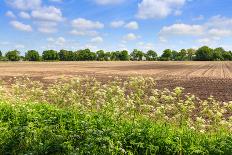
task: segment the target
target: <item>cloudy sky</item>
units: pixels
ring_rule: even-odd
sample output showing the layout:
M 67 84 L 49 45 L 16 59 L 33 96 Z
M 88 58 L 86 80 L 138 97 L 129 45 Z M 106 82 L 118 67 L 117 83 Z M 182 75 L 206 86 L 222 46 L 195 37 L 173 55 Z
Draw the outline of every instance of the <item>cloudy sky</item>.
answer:
M 85 48 L 89 48 L 93 50 L 103 49 L 108 51 L 125 49 L 130 50 L 135 48 L 143 50 L 153 49 L 160 53 L 164 49 L 169 48 L 177 50 L 184 48 L 196 48 L 203 45 L 207 45 L 213 47 L 221 46 L 228 50 L 232 50 L 232 16 L 231 11 L 232 9 L 231 0 L 0 0 L 0 50 L 5 51 L 13 49 L 17 49 L 23 52 L 30 49 L 35 49 L 41 51 L 48 49 L 66 49 L 75 50 Z

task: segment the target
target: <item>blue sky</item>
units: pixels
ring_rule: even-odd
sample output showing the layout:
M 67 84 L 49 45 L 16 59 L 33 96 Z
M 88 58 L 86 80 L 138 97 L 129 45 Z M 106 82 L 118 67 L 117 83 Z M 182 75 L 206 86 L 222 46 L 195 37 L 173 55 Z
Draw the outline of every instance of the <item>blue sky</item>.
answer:
M 5 51 L 15 49 L 22 51 L 22 53 L 30 49 L 38 50 L 41 52 L 46 49 L 53 49 L 57 50 L 64 49 L 73 50 L 89 48 L 95 51 L 101 49 L 108 51 L 128 49 L 130 51 L 136 48 L 146 51 L 152 49 L 156 51 L 160 54 L 164 49 L 169 48 L 177 50 L 184 48 L 197 48 L 203 45 L 207 45 L 213 47 L 223 47 L 228 50 L 232 50 L 232 16 L 231 11 L 232 9 L 231 0 L 2 0 L 0 3 L 0 50 Z

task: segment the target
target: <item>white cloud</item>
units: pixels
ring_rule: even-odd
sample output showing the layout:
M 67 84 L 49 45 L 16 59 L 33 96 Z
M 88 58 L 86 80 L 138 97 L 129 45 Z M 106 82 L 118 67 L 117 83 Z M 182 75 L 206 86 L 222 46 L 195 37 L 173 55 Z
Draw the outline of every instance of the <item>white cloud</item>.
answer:
M 123 2 L 126 0 L 95 0 L 96 3 L 102 5 L 116 4 L 118 4 Z
M 177 15 L 181 13 L 180 8 L 183 7 L 186 1 L 187 0 L 142 0 L 142 2 L 138 4 L 138 10 L 137 17 L 142 19 L 157 18 L 164 18 L 172 14 Z
M 7 3 L 14 8 L 21 10 L 30 10 L 38 8 L 41 6 L 42 2 L 41 0 L 6 0 Z
M 10 44 L 10 42 L 6 41 L 2 41 L 4 42 L 0 42 L 0 46 L 1 45 L 5 46 Z
M 11 18 L 16 18 L 15 14 L 11 11 L 7 11 L 5 15 Z
M 31 16 L 35 19 L 39 20 L 48 21 L 60 22 L 64 20 L 64 18 L 63 18 L 61 10 L 53 6 L 48 6 L 50 7 L 45 7 L 37 9 L 32 11 Z
M 30 14 L 29 14 L 26 12 L 23 11 L 19 13 L 19 16 L 22 18 L 26 19 L 30 19 L 31 18 Z
M 60 46 L 64 46 L 66 42 L 67 42 L 65 38 L 63 37 L 54 38 L 50 37 L 51 38 L 47 38 L 47 41 L 54 45 Z
M 138 48 L 144 51 L 146 51 L 154 49 L 154 44 L 149 42 L 147 43 L 143 42 L 139 42 L 138 44 Z
M 133 33 L 130 33 L 128 34 L 124 36 L 123 35 L 123 40 L 126 41 L 131 41 L 135 40 L 139 38 L 139 36 L 138 36 Z
M 124 21 L 120 20 L 116 21 L 113 21 L 110 23 L 111 27 L 116 28 L 122 27 L 125 23 Z
M 21 49 L 25 48 L 25 45 L 20 44 L 18 44 L 16 45 L 15 46 L 16 49 Z
M 199 16 L 193 18 L 192 20 L 195 21 L 199 21 L 204 19 L 204 16 L 203 15 L 199 15 Z
M 10 24 L 15 28 L 21 31 L 31 32 L 33 30 L 31 26 L 26 24 L 24 24 L 18 21 L 11 21 Z
M 135 30 L 139 28 L 139 26 L 137 22 L 133 21 L 131 22 L 130 22 L 124 26 L 126 27 L 126 28 Z
M 63 0 L 50 0 L 48 1 L 55 2 L 63 2 Z
M 213 28 L 212 27 L 216 28 L 225 29 L 231 29 L 232 25 L 232 18 L 222 17 L 224 16 L 218 15 L 216 16 L 215 16 L 209 19 L 209 20 L 206 24 L 206 26 Z
M 56 22 L 46 21 L 38 21 L 40 22 L 35 22 L 35 25 L 36 23 L 38 27 L 38 31 L 44 33 L 53 33 L 57 32 L 57 23 Z
M 57 32 L 57 28 L 55 27 L 38 27 L 38 31 L 44 33 L 53 33 Z
M 218 29 L 213 28 L 215 29 L 210 29 L 209 31 L 209 35 L 215 36 L 218 37 L 223 37 L 232 36 L 232 30 Z
M 95 29 L 100 29 L 104 28 L 104 24 L 100 23 L 102 22 L 88 20 L 83 18 L 79 18 L 72 20 L 72 21 L 71 23 L 73 27 L 79 29 L 83 30 L 87 30 L 90 29 L 88 30 Z
M 82 31 L 78 30 L 74 30 L 70 31 L 70 35 L 71 34 L 79 36 L 97 36 L 98 34 L 98 32 L 97 31 L 93 31 L 89 30 L 91 31 L 88 31 L 84 30 L 86 31 L 80 30 Z
M 174 24 L 170 26 L 167 26 L 163 27 L 159 33 L 160 36 L 164 36 L 179 35 L 189 35 L 198 36 L 203 34 L 204 32 L 204 27 L 200 25 L 196 25 L 180 24 Z
M 211 45 L 215 45 L 221 41 L 223 39 L 230 37 L 232 37 L 232 28 L 231 30 L 232 24 L 232 18 L 223 17 L 219 15 L 211 18 L 206 22 L 200 25 L 182 24 L 184 23 L 178 24 L 174 24 L 169 26 L 165 26 L 160 30 L 159 34 L 160 42 L 167 42 L 167 38 L 172 38 L 180 36 L 195 37 L 197 42 L 198 43 L 202 45 L 202 44 Z
M 103 38 L 101 37 L 96 37 L 91 39 L 91 43 L 102 43 L 103 42 Z

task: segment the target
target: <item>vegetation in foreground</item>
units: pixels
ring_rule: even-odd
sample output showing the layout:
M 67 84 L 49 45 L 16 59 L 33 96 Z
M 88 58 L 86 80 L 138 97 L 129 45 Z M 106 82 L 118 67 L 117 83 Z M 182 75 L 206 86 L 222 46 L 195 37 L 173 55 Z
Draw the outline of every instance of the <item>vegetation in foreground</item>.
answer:
M 190 94 L 184 95 L 183 88 L 177 88 L 172 91 L 166 90 L 161 91 L 156 89 L 154 79 L 138 77 L 139 78 L 131 78 L 125 81 L 118 79 L 112 82 L 102 83 L 91 78 L 79 78 L 68 80 L 61 80 L 54 84 L 47 86 L 39 82 L 33 81 L 29 79 L 16 80 L 16 83 L 6 89 L 3 85 L 1 89 L 0 112 L 0 154 L 227 154 L 231 154 L 232 150 L 232 102 L 227 103 L 223 103 L 216 101 L 211 97 L 207 100 L 201 100 Z
M 232 51 L 227 51 L 220 47 L 213 49 L 207 46 L 203 46 L 196 50 L 194 49 L 183 49 L 179 51 L 168 49 L 164 50 L 160 57 L 155 51 L 151 50 L 144 52 L 140 50 L 134 49 L 129 55 L 129 52 L 125 50 L 120 51 L 106 52 L 101 50 L 94 52 L 90 51 L 90 49 L 87 49 L 75 51 L 61 50 L 59 52 L 54 50 L 49 50 L 43 51 L 42 56 L 40 56 L 39 52 L 34 50 L 30 50 L 25 53 L 25 56 L 20 56 L 20 51 L 15 50 L 6 52 L 5 57 L 0 50 L 0 60 L 9 61 L 17 61 L 21 60 L 30 61 L 130 61 L 128 60 L 135 61 L 144 61 L 142 60 L 151 61 L 194 61 L 192 60 L 201 61 L 232 61 Z

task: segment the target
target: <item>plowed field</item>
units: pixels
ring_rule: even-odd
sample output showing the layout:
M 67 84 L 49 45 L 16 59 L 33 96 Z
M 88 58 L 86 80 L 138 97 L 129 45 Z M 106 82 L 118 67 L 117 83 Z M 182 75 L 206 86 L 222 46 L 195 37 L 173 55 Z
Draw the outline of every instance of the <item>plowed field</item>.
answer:
M 212 95 L 216 98 L 222 101 L 232 101 L 232 62 L 38 62 L 34 63 L 28 62 L 2 62 L 0 65 L 0 78 L 6 81 L 13 77 L 30 76 L 28 77 L 46 82 L 51 82 L 55 79 L 65 76 L 66 77 L 83 76 L 87 75 L 89 76 L 93 76 L 103 81 L 111 79 L 117 76 L 124 78 L 124 77 L 141 75 L 142 76 L 151 76 L 157 80 L 157 87 L 161 89 L 166 88 L 172 89 L 177 86 L 180 86 L 185 88 L 186 93 L 192 93 L 204 99 Z

